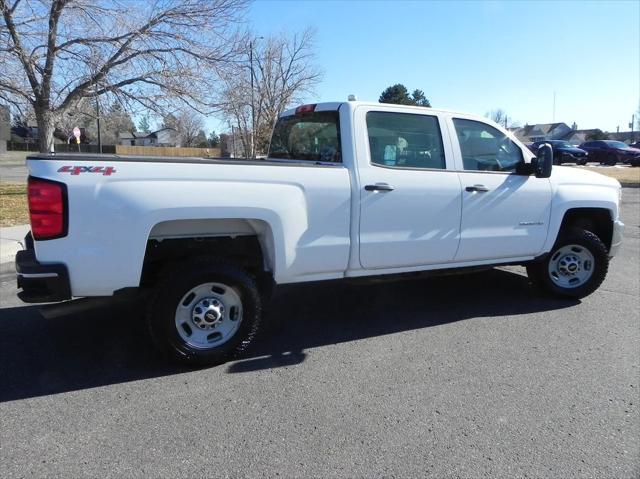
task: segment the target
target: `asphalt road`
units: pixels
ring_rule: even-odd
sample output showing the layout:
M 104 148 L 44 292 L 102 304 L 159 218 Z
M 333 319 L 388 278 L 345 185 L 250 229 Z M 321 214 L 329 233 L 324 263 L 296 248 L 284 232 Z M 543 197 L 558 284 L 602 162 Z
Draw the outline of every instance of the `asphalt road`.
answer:
M 268 316 L 269 326 L 256 346 L 241 360 L 212 369 L 181 370 L 163 363 L 150 348 L 140 323 L 140 312 L 131 305 L 111 305 L 46 321 L 36 307 L 23 305 L 15 298 L 12 272 L 4 271 L 0 293 L 0 466 L 4 478 L 38 476 L 164 477 L 183 476 L 272 477 L 557 477 L 636 478 L 640 476 L 640 303 L 640 189 L 625 189 L 622 214 L 627 227 L 624 245 L 603 287 L 582 302 L 554 300 L 535 295 L 519 267 L 458 277 L 366 286 L 330 283 L 291 288 L 279 293 Z

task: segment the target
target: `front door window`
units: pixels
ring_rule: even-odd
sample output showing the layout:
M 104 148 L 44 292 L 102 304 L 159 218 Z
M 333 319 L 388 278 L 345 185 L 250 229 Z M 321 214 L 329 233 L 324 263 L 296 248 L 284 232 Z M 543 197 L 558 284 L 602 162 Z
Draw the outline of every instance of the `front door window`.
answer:
M 464 119 L 453 119 L 454 124 L 458 138 L 462 157 L 464 170 L 479 171 L 513 172 L 518 164 L 523 161 L 522 151 L 510 138 L 495 128 L 482 122 Z

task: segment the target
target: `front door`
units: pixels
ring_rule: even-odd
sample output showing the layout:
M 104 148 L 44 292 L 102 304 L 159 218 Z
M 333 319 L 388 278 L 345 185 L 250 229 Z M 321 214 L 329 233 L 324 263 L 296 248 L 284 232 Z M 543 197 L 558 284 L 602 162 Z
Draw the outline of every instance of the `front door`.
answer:
M 459 243 L 461 198 L 459 178 L 453 169 L 447 170 L 447 156 L 452 162 L 450 146 L 445 150 L 438 116 L 420 113 L 394 112 L 392 108 L 372 110 L 368 107 L 357 110 L 356 118 L 357 124 L 366 124 L 366 140 L 359 146 L 360 208 L 360 261 L 363 268 L 378 269 L 416 266 L 445 263 L 453 260 Z
M 502 259 L 535 256 L 540 253 L 546 240 L 551 206 L 552 193 L 549 179 L 543 179 L 515 173 L 516 166 L 524 160 L 521 148 L 506 135 L 492 126 L 480 121 L 452 118 L 459 149 L 456 154 L 463 198 L 460 246 L 455 258 L 456 262 Z

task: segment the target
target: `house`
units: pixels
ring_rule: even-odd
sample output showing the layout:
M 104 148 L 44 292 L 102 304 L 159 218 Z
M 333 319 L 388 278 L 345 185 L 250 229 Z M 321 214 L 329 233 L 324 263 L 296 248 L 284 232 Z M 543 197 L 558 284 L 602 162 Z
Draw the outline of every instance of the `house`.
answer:
M 167 146 L 171 147 L 175 146 L 179 146 L 178 135 L 176 130 L 172 128 L 162 128 L 151 133 L 135 132 L 119 132 L 118 139 L 120 145 L 129 146 Z
M 10 141 L 17 143 L 37 143 L 39 140 L 39 132 L 38 127 L 33 124 L 24 122 L 26 123 L 19 123 L 11 127 L 10 132 L 11 137 Z
M 592 135 L 601 135 L 604 133 L 599 129 L 578 129 L 575 123 L 570 127 L 563 123 L 551 123 L 547 124 L 540 124 L 528 125 L 518 128 L 508 128 L 518 139 L 524 143 L 532 143 L 536 141 L 551 140 L 564 140 L 574 145 L 578 145 L 589 140 Z M 612 140 L 622 141 L 628 144 L 640 140 L 640 132 L 620 132 L 616 133 L 606 133 L 607 137 Z
M 512 130 L 515 136 L 521 141 L 525 143 L 531 143 L 536 141 L 561 139 L 573 130 L 570 127 L 564 123 L 549 123 L 547 124 L 541 124 L 527 125 Z
M 577 129 L 569 131 L 562 139 L 565 140 L 571 144 L 576 146 L 586 141 L 593 135 L 602 134 L 602 131 L 598 129 Z
M 35 121 L 19 122 L 10 128 L 10 142 L 15 143 L 37 144 L 39 141 L 39 129 Z M 68 134 L 59 128 L 55 128 L 53 136 L 54 136 L 54 143 L 58 144 L 65 143 L 69 143 L 69 139 L 73 134 Z M 87 142 L 86 137 L 83 132 L 84 140 L 83 142 Z
M 621 141 L 628 144 L 634 143 L 636 141 L 640 141 L 640 132 L 634 131 L 635 132 L 630 131 L 626 132 L 615 132 L 607 134 L 610 140 L 614 140 Z
M 151 133 L 149 136 L 156 140 L 154 146 L 180 146 L 179 141 L 178 134 L 176 130 L 172 128 L 163 128 Z
M 573 145 L 578 145 L 590 139 L 592 135 L 602 135 L 603 133 L 601 129 L 587 129 L 579 130 L 573 130 L 562 139 L 567 141 Z M 629 131 L 627 132 L 612 132 L 614 133 L 606 132 L 605 134 L 607 139 L 621 141 L 627 144 L 630 144 L 636 141 L 640 140 L 640 132 L 633 132 Z
M 135 144 L 135 140 L 136 138 L 135 133 L 131 132 L 119 132 L 118 135 L 118 143 L 119 145 L 128 146 L 134 146 Z

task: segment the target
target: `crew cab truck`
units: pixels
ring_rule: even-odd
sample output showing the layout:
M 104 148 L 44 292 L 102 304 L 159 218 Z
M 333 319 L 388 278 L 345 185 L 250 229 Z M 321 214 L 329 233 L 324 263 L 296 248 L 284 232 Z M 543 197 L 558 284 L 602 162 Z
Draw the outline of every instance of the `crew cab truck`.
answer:
M 170 357 L 192 364 L 221 364 L 247 347 L 259 329 L 262 309 L 274 285 L 346 278 L 393 276 L 402 273 L 450 271 L 509 264 L 524 264 L 534 285 L 554 295 L 581 298 L 595 291 L 606 276 L 609 260 L 620 246 L 624 226 L 619 219 L 620 183 L 594 172 L 552 166 L 553 150 L 545 144 L 534 154 L 504 129 L 485 118 L 429 108 L 351 101 L 301 106 L 283 113 L 275 126 L 267 159 L 259 160 L 35 154 L 28 157 L 31 229 L 26 248 L 15 257 L 20 298 L 26 302 L 59 302 L 75 297 L 110 296 L 133 290 L 150 290 L 146 319 L 155 344 Z

